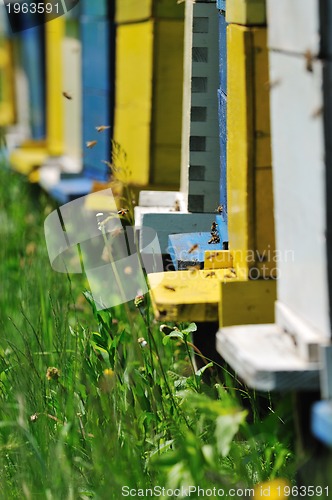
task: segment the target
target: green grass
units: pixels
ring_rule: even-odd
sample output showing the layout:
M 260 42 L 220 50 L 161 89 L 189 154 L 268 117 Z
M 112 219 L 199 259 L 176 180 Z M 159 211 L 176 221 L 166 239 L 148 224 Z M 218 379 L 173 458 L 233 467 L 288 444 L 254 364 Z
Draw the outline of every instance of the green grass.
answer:
M 295 472 L 294 435 L 289 397 L 276 401 L 267 399 L 269 409 L 264 417 L 259 417 L 255 394 L 248 391 L 226 370 L 215 371 L 209 383 L 204 382 L 204 370 L 195 373 L 191 360 L 190 334 L 196 325 L 171 325 L 169 337 L 160 331 L 160 326 L 152 318 L 147 298 L 105 311 L 96 311 L 89 296 L 84 276 L 59 274 L 53 271 L 48 261 L 43 230 L 44 218 L 55 208 L 47 197 L 7 170 L 0 170 L 0 284 L 0 498 L 95 499 L 119 499 L 124 486 L 137 489 L 157 486 L 171 488 L 194 485 L 204 488 L 245 488 L 266 480 L 281 477 L 293 480 Z

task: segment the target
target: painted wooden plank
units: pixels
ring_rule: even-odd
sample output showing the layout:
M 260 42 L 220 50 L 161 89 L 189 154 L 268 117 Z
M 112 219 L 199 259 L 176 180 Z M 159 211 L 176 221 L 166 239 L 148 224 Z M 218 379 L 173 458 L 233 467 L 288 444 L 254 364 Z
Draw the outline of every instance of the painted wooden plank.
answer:
M 50 190 L 50 195 L 62 205 L 67 203 L 75 199 L 86 195 L 92 191 L 92 187 L 93 181 L 88 178 L 79 176 L 75 176 L 74 178 L 63 179 L 57 184 L 53 186 Z
M 266 0 L 227 0 L 227 6 L 226 19 L 228 23 L 232 23 L 249 26 L 254 25 L 266 25 Z
M 216 338 L 218 351 L 248 386 L 259 390 L 270 391 L 275 390 L 284 391 L 304 389 L 313 390 L 319 388 L 319 363 L 310 363 L 301 359 L 294 348 L 294 344 L 290 336 L 283 332 L 275 325 L 265 324 L 267 325 L 256 325 L 234 326 L 219 329 Z
M 72 100 L 64 99 L 63 103 L 64 107 L 64 132 L 65 152 L 72 164 L 72 173 L 82 171 L 82 105 L 81 52 L 81 43 L 78 37 L 78 24 L 77 20 L 71 20 L 66 22 L 69 24 L 68 31 L 72 32 L 72 36 L 66 35 L 63 44 L 63 62 L 64 66 L 63 75 L 63 87 L 69 94 L 73 96 Z
M 10 155 L 10 164 L 13 169 L 18 172 L 24 175 L 28 175 L 35 169 L 39 167 L 47 160 L 48 156 L 48 149 L 45 143 L 37 143 L 30 146 L 23 144 L 22 147 L 13 150 Z
M 226 11 L 226 0 L 217 0 L 216 4 L 217 8 L 218 9 L 224 11 Z
M 254 111 L 255 157 L 255 167 L 268 167 L 272 165 L 271 154 L 270 121 L 270 104 L 269 69 L 268 62 L 267 39 L 267 29 L 252 29 L 253 52 L 254 90 Z
M 47 144 L 49 155 L 54 156 L 61 156 L 64 151 L 64 136 L 63 132 L 64 126 L 64 98 L 61 91 L 63 82 L 63 67 L 62 52 L 58 49 L 62 44 L 64 37 L 65 21 L 63 16 L 55 19 L 45 24 L 46 38 L 46 100 L 47 118 L 46 122 L 47 130 Z
M 150 156 L 151 138 L 150 129 L 152 105 L 153 54 L 153 33 L 154 25 L 153 21 L 141 22 L 143 23 L 120 25 L 117 29 L 116 60 L 116 93 L 114 138 L 126 152 L 131 172 L 130 181 L 139 185 L 146 185 L 149 181 Z
M 226 326 L 255 324 L 272 323 L 274 320 L 274 305 L 276 298 L 276 281 L 269 279 L 242 281 L 236 281 L 235 274 L 232 281 L 225 283 L 221 283 L 221 298 L 219 304 L 219 322 L 220 328 Z
M 250 270 L 251 277 L 255 277 L 255 272 L 257 277 L 265 279 L 274 278 L 278 275 L 277 267 L 278 263 L 277 255 L 275 249 L 275 235 L 274 214 L 273 205 L 274 207 L 272 173 L 272 167 L 255 169 L 255 184 L 254 188 L 255 192 L 255 204 L 254 211 L 255 222 L 254 235 L 255 241 L 254 245 L 255 251 L 251 258 L 254 262 L 254 269 Z
M 106 17 L 107 15 L 108 1 L 106 0 L 99 0 L 95 2 L 92 2 L 88 0 L 80 0 L 80 6 L 81 14 L 82 16 L 95 17 Z
M 102 18 L 86 17 L 82 16 L 80 22 L 80 27 L 83 50 L 82 66 L 83 76 L 83 88 L 98 89 L 106 91 L 110 89 L 111 83 L 109 77 L 110 65 L 108 48 L 110 24 L 108 19 Z
M 183 211 L 185 210 L 185 202 L 184 198 L 183 193 L 175 191 L 158 191 L 140 190 L 139 196 L 138 205 L 142 207 L 157 207 L 155 206 L 163 207 L 167 207 L 172 208 L 177 212 L 177 207 Z
M 218 90 L 218 104 L 219 126 L 220 159 L 220 204 L 223 208 L 225 216 L 227 217 L 227 184 L 226 180 L 227 150 L 227 37 L 226 33 L 227 29 L 227 24 L 225 18 L 225 12 L 219 11 L 219 76 L 220 86 Z
M 332 345 L 322 345 L 320 347 L 319 358 L 322 362 L 321 375 L 321 390 L 322 398 L 332 400 Z
M 219 74 L 220 90 L 227 96 L 227 41 L 226 32 L 227 24 L 224 13 L 221 11 L 218 15 L 219 23 Z
M 153 72 L 152 99 L 152 114 L 150 119 L 151 139 L 150 182 L 155 185 L 172 184 L 178 188 L 180 180 L 181 144 L 181 129 L 183 82 L 183 48 L 184 26 L 183 20 L 166 20 L 162 19 L 155 23 L 154 28 Z
M 229 63 L 228 68 L 227 125 L 228 130 L 227 155 L 227 187 L 229 238 L 231 250 L 237 251 L 237 260 L 244 273 L 252 267 L 260 273 L 262 268 L 268 270 L 275 267 L 274 261 L 266 261 L 267 250 L 270 250 L 269 255 L 274 255 L 274 232 L 271 163 L 269 111 L 269 102 L 266 81 L 268 73 L 268 62 L 266 46 L 266 28 L 249 28 L 230 24 L 227 29 L 228 59 Z M 260 173 L 261 168 L 264 172 Z
M 158 318 L 163 321 L 216 321 L 218 317 L 218 306 L 220 291 L 220 279 L 226 280 L 227 269 L 213 271 L 196 270 L 190 271 L 179 271 L 149 274 L 148 279 L 151 292 L 151 298 L 155 313 Z
M 31 138 L 37 140 L 45 139 L 46 128 L 45 103 L 45 75 L 43 61 L 43 38 L 44 26 L 37 26 L 20 32 L 22 56 L 24 70 L 28 79 L 30 116 Z M 25 22 L 29 23 L 29 15 Z
M 276 222 L 276 239 L 278 246 L 278 266 L 280 279 L 278 281 L 278 299 L 315 331 L 329 339 L 331 335 L 328 290 L 326 238 L 326 197 L 322 108 L 323 104 L 322 87 L 322 61 L 315 60 L 312 65 L 312 71 L 306 71 L 306 58 L 270 51 L 270 80 L 280 82 L 271 88 L 272 149 L 274 166 L 273 175 Z M 308 209 L 308 194 L 310 194 L 310 209 Z M 301 91 L 297 88 L 301 81 Z M 302 222 L 305 213 L 305 223 Z
M 312 409 L 311 420 L 311 428 L 314 435 L 321 441 L 328 446 L 332 447 L 332 401 L 330 400 L 328 401 L 322 401 L 315 403 Z
M 326 344 L 326 339 L 322 333 L 313 328 L 311 324 L 306 321 L 293 310 L 289 306 L 288 304 L 284 303 L 280 300 L 279 293 L 280 284 L 278 281 L 278 300 L 275 305 L 276 321 L 279 327 L 288 332 L 292 337 L 297 347 L 298 352 L 302 359 L 315 362 L 320 361 L 320 350 L 322 345 Z M 301 293 L 299 287 L 297 293 Z
M 175 270 L 184 270 L 195 265 L 203 269 L 204 261 L 205 251 L 211 248 L 218 250 L 222 250 L 222 242 L 208 244 L 211 239 L 211 232 L 198 232 L 196 233 L 190 233 L 170 235 L 168 242 L 169 253 L 172 259 Z
M 227 213 L 227 148 L 227 97 L 219 88 L 218 93 L 219 117 L 220 150 L 220 204 L 223 208 L 226 215 Z
M 320 4 L 315 0 L 306 0 L 305 9 L 302 0 L 293 0 L 290 2 L 286 0 L 281 0 L 277 2 L 273 0 L 267 0 L 267 13 L 269 29 L 269 39 L 268 43 L 270 48 L 278 50 L 300 54 L 309 54 L 313 57 L 319 56 L 321 39 L 320 32 Z
M 116 22 L 119 23 L 135 22 L 145 20 L 152 17 L 159 18 L 168 18 L 172 19 L 176 18 L 181 19 L 184 15 L 184 7 L 181 3 L 177 5 L 177 2 L 171 2 L 168 0 L 161 0 L 157 1 L 153 0 L 142 0 L 138 2 L 135 0 L 117 0 L 116 5 Z
M 103 161 L 109 161 L 111 156 L 110 130 L 106 130 L 102 133 L 98 133 L 95 128 L 100 125 L 108 124 L 110 119 L 110 111 L 109 107 L 111 99 L 111 93 L 108 91 L 104 91 L 97 89 L 83 89 L 83 145 L 82 143 L 84 171 L 87 175 L 97 180 L 106 180 L 109 175 L 109 170 L 107 166 Z M 97 144 L 91 148 L 86 147 L 88 141 L 96 140 Z
M 227 131 L 228 135 L 227 148 L 227 189 L 228 211 L 229 215 L 228 222 L 230 249 L 235 249 L 243 253 L 241 258 L 243 269 L 247 268 L 246 255 L 249 249 L 253 248 L 254 241 L 253 186 L 254 173 L 253 150 L 253 87 L 251 77 L 253 73 L 252 46 L 251 30 L 237 25 L 228 25 L 227 30 L 228 72 L 227 121 Z
M 189 213 L 183 214 L 176 212 L 171 213 L 159 214 L 150 213 L 143 215 L 142 227 L 153 228 L 157 233 L 162 254 L 168 254 L 168 238 L 170 234 L 177 234 L 186 232 L 190 233 L 204 231 L 211 226 L 211 214 L 202 214 L 204 213 L 193 214 Z M 144 240 L 144 231 L 141 235 L 140 244 L 140 249 L 144 248 L 148 245 Z
M 10 41 L 6 40 L 1 37 L 0 40 L 0 126 L 7 126 L 13 124 L 15 119 L 14 98 L 13 61 L 12 58 L 12 45 Z
M 175 206 L 163 206 L 157 205 L 159 206 L 148 206 L 150 207 L 142 206 L 135 206 L 134 211 L 135 227 L 139 228 L 142 227 L 143 221 L 143 217 L 147 214 L 164 214 L 177 212 L 175 213 L 179 214 L 184 213 L 188 213 L 187 210 L 177 210 Z
M 215 10 L 215 4 L 186 2 L 185 58 L 182 137 L 181 176 L 181 191 L 188 193 L 188 210 L 194 212 L 206 212 L 213 211 L 219 201 L 219 182 L 216 183 L 216 174 L 219 170 L 218 112 L 217 103 L 217 91 L 219 84 L 219 68 L 218 53 L 215 49 L 218 44 L 218 17 Z
M 82 16 L 80 20 L 80 26 L 82 45 L 82 75 L 83 97 L 83 130 L 82 143 L 84 174 L 97 180 L 104 181 L 108 179 L 109 172 L 103 160 L 109 161 L 111 157 L 111 146 L 110 141 L 113 123 L 111 110 L 113 105 L 114 83 L 114 27 L 111 19 L 107 17 L 102 17 L 102 12 L 89 16 Z M 95 129 L 101 125 L 111 126 L 100 134 Z M 91 149 L 87 148 L 86 144 L 94 139 L 98 143 Z
M 232 252 L 228 250 L 222 250 L 208 249 L 210 250 L 205 250 L 204 255 L 204 270 L 214 269 L 218 269 L 229 268 L 233 269 L 235 264 Z

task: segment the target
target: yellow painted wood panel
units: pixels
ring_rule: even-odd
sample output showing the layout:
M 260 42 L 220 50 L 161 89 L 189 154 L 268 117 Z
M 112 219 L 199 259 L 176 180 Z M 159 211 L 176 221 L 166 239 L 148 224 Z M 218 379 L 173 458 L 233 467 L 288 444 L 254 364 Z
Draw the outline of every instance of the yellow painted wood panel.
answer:
M 220 327 L 249 324 L 261 324 L 274 322 L 274 305 L 276 298 L 276 280 L 265 280 L 260 280 L 241 281 L 223 282 L 220 283 L 221 291 L 219 307 L 219 321 Z
M 252 38 L 250 29 L 235 25 L 228 25 L 227 30 L 228 90 L 227 103 L 227 131 L 228 135 L 227 148 L 227 173 L 228 221 L 229 244 L 230 250 L 236 250 L 240 266 L 247 270 L 248 265 L 246 257 L 249 249 L 253 248 L 254 238 L 254 209 L 253 204 L 254 172 L 253 115 L 253 84 L 251 76 L 253 71 L 252 50 Z
M 149 274 L 148 279 L 151 292 L 151 298 L 155 313 L 160 320 L 175 321 L 214 321 L 218 319 L 218 306 L 220 294 L 220 279 L 225 281 L 234 279 L 225 277 L 229 274 L 227 269 L 211 271 L 197 270 L 191 271 L 179 271 Z
M 183 81 L 183 53 L 184 23 L 180 20 L 160 20 L 155 24 L 154 55 L 154 71 L 152 123 L 152 147 L 151 170 L 151 181 L 156 184 L 171 183 L 178 186 L 180 181 L 182 107 Z
M 259 274 L 266 264 L 262 261 L 268 250 L 273 253 L 275 249 L 274 232 L 271 157 L 268 70 L 268 56 L 266 46 L 266 28 L 249 28 L 237 25 L 230 25 L 227 29 L 228 57 L 228 112 L 227 116 L 228 136 L 227 154 L 228 158 L 227 174 L 229 247 L 234 257 L 234 265 L 240 278 L 246 279 L 248 269 L 255 268 Z M 248 277 L 254 277 L 253 270 Z
M 10 164 L 13 169 L 14 170 L 24 175 L 28 175 L 37 167 L 41 166 L 45 162 L 48 157 L 48 149 L 45 144 L 44 147 L 37 142 L 31 147 L 26 147 L 24 143 L 20 148 L 18 148 L 13 150 L 10 156 Z M 40 179 L 33 175 L 33 181 L 36 182 Z
M 174 0 L 117 0 L 115 16 L 117 23 L 132 22 L 145 20 L 151 17 L 158 18 L 184 18 L 184 4 L 178 3 Z
M 227 0 L 226 19 L 227 23 L 232 23 L 244 25 L 264 25 L 266 22 L 266 0 Z
M 259 271 L 260 277 L 266 278 L 276 276 L 275 247 L 275 237 L 274 216 L 273 205 L 274 207 L 273 195 L 272 168 L 266 168 L 264 169 L 256 169 L 255 174 L 255 238 L 256 260 L 255 266 Z
M 150 155 L 150 137 L 152 94 L 153 56 L 153 37 L 154 25 L 153 20 L 141 23 L 124 25 L 117 28 L 116 56 L 116 92 L 114 138 L 127 153 L 128 163 L 131 173 L 129 180 L 140 185 L 146 185 L 149 181 Z
M 254 98 L 254 116 L 255 138 L 255 167 L 266 167 L 271 165 L 271 149 L 270 126 L 270 105 L 269 101 L 270 97 L 269 72 L 267 40 L 267 28 L 252 28 L 253 52 Z
M 65 32 L 65 18 L 62 16 L 45 23 L 46 39 L 46 105 L 47 113 L 46 122 L 48 151 L 51 156 L 59 156 L 63 154 L 64 150 L 64 98 L 62 94 L 63 88 L 63 73 L 62 44 Z
M 14 92 L 13 70 L 12 63 L 13 65 L 12 56 L 12 48 L 10 42 L 1 38 L 0 43 L 0 126 L 6 126 L 14 123 L 15 117 Z
M 204 256 L 204 270 L 215 269 L 219 269 L 232 268 L 234 264 L 232 252 L 225 250 L 206 250 Z

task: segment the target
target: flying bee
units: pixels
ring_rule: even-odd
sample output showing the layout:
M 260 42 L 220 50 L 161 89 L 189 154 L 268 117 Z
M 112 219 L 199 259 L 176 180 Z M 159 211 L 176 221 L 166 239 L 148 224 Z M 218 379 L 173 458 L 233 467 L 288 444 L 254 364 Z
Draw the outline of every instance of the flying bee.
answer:
M 212 261 L 214 258 L 218 256 L 218 253 L 213 253 L 208 256 L 208 260 Z
M 217 230 L 218 224 L 214 221 L 213 220 L 211 227 L 211 232 L 216 232 Z
M 90 149 L 94 147 L 97 143 L 97 141 L 95 140 L 91 141 L 87 141 L 86 143 L 86 147 Z
M 224 207 L 223 209 L 223 205 L 219 205 L 216 210 L 219 214 L 223 213 Z
M 62 94 L 66 99 L 71 100 L 72 100 L 72 95 L 69 93 L 65 91 L 63 91 Z
M 173 287 L 168 285 L 164 285 L 164 288 L 167 290 L 175 292 L 177 290 Z
M 100 126 L 95 127 L 97 131 L 97 132 L 101 132 L 110 128 L 112 127 L 109 126 L 102 125 Z
M 119 214 L 117 215 L 125 216 L 128 212 L 130 210 L 121 208 L 117 213 Z
M 193 244 L 192 246 L 188 251 L 189 254 L 193 253 L 193 252 L 199 248 L 199 245 L 197 244 Z

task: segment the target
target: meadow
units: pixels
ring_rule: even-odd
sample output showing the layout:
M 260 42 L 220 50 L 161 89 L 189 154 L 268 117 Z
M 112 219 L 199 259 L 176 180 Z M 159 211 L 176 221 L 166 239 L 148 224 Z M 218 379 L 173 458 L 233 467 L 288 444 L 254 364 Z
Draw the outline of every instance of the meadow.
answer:
M 224 366 L 217 366 L 207 360 L 199 371 L 194 363 L 191 335 L 196 328 L 195 323 L 162 325 L 154 320 L 148 297 L 138 297 L 133 302 L 102 311 L 96 310 L 84 276 L 60 274 L 53 271 L 48 260 L 43 227 L 44 219 L 56 205 L 39 189 L 5 168 L 0 168 L 0 326 L 0 499 L 118 499 L 133 493 L 144 498 L 150 497 L 145 490 L 158 487 L 173 490 L 194 487 L 217 491 L 244 490 L 265 481 L 277 480 L 277 484 L 295 484 L 297 468 L 303 458 L 296 453 L 291 396 L 260 396 L 249 390 Z M 192 488 L 191 498 L 199 498 Z M 159 497 L 157 488 L 151 498 Z M 264 412 L 260 407 L 263 398 Z

